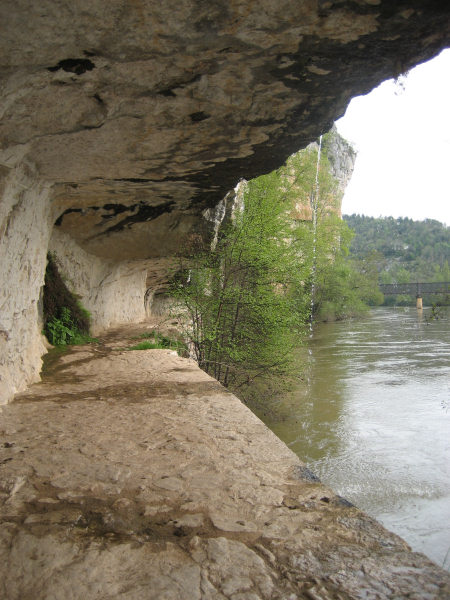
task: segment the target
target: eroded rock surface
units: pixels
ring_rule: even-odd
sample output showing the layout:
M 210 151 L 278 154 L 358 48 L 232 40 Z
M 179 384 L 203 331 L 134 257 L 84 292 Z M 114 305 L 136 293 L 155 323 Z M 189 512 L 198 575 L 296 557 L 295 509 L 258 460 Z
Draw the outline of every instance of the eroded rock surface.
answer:
M 6 600 L 32 600 L 102 598 L 141 599 L 320 600 L 376 598 L 447 598 L 450 577 L 422 555 L 410 552 L 407 544 L 318 482 L 289 449 L 231 394 L 187 359 L 180 358 L 169 350 L 125 351 L 142 328 L 108 335 L 101 345 L 78 347 L 57 356 L 50 355 L 45 378 L 2 409 L 0 430 L 1 510 L 0 541 L 0 596 Z
M 450 41 L 450 9 L 447 2 L 370 0 L 303 2 L 260 0 L 202 2 L 197 0 L 128 2 L 121 0 L 80 2 L 44 0 L 37 4 L 22 0 L 4 0 L 0 7 L 1 38 L 0 45 L 1 106 L 0 141 L 0 162 L 10 169 L 23 160 L 33 163 L 42 178 L 53 183 L 53 203 L 61 211 L 56 225 L 71 234 L 86 251 L 104 258 L 119 260 L 166 256 L 179 248 L 182 238 L 201 228 L 201 210 L 214 205 L 243 177 L 247 179 L 279 166 L 287 156 L 316 138 L 343 112 L 350 98 L 434 55 Z

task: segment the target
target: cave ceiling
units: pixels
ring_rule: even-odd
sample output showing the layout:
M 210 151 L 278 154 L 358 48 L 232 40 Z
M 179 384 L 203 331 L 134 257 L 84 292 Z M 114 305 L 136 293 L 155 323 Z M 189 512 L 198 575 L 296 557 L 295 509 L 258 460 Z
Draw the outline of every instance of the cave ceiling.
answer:
M 334 120 L 342 115 L 351 98 L 437 54 L 450 40 L 450 2 L 446 1 L 356 0 L 351 1 L 235 0 L 91 0 L 87 1 L 43 0 L 39 2 L 0 0 L 0 83 L 1 87 L 0 164 L 9 169 L 23 163 L 51 185 L 56 226 L 69 233 L 87 252 L 117 260 L 156 257 L 172 254 L 191 234 L 202 230 L 202 212 L 217 203 L 243 177 L 247 179 L 278 167 L 287 157 L 329 129 Z

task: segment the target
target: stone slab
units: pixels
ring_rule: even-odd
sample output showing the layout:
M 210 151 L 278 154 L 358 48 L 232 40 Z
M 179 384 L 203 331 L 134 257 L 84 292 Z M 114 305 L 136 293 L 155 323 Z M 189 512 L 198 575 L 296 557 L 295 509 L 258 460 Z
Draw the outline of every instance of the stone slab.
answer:
M 6 600 L 115 599 L 139 600 L 168 599 L 293 600 L 302 598 L 319 599 L 447 598 L 449 593 L 449 575 L 420 554 L 411 552 L 406 543 L 314 479 L 298 459 L 272 432 L 235 397 L 190 361 L 167 350 L 129 351 L 122 349 L 136 331 L 119 330 L 104 339 L 102 344 L 77 348 L 50 360 L 43 380 L 15 398 L 14 402 L 0 409 L 0 596 Z

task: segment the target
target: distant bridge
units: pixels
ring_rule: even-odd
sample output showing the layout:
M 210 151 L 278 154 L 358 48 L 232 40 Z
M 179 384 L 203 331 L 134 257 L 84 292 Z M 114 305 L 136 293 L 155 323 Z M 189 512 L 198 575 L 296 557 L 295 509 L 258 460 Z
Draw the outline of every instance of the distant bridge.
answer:
M 380 284 L 379 288 L 384 295 L 400 295 L 398 294 L 416 295 L 416 297 L 421 297 L 426 294 L 450 294 L 450 282 L 434 282 L 428 283 L 416 282 L 414 283 L 404 283 Z

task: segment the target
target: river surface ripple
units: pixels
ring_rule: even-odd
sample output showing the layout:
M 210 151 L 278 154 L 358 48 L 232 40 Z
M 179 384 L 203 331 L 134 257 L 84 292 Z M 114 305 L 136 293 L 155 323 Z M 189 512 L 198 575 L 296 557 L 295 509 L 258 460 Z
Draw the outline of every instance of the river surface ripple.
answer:
M 375 309 L 363 320 L 319 325 L 310 343 L 310 365 L 307 384 L 301 386 L 288 398 L 282 399 L 271 417 L 262 416 L 265 421 L 324 482 L 406 540 L 414 550 L 423 552 L 440 565 L 450 570 L 450 319 L 448 311 L 440 320 L 429 320 L 430 310 L 398 309 Z

